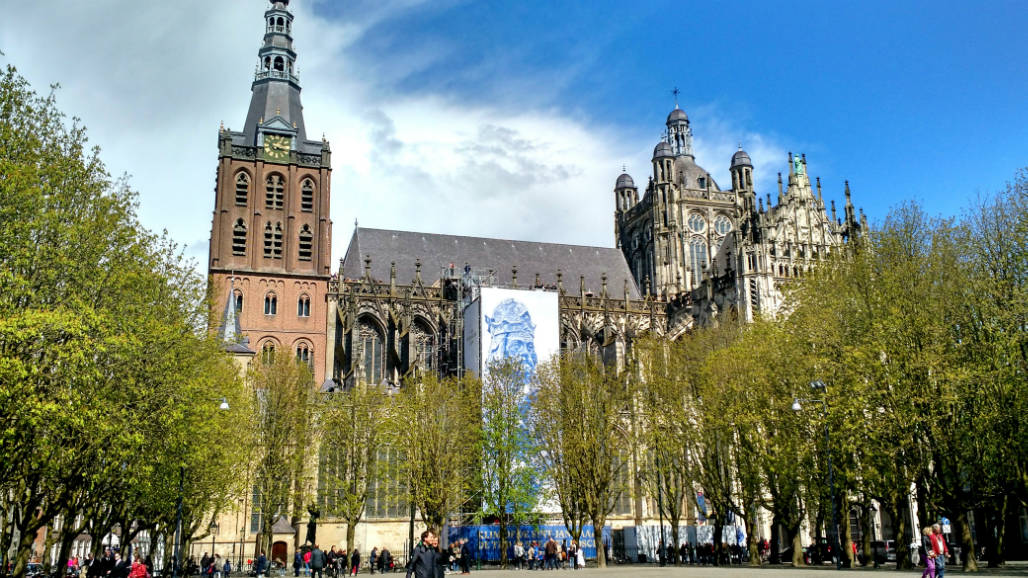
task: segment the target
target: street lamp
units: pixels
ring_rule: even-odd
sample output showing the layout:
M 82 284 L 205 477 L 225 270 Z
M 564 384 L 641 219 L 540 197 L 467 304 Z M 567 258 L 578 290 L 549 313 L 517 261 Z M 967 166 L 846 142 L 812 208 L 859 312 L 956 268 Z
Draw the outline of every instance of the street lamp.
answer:
M 178 495 L 176 505 L 176 521 L 174 539 L 174 551 L 172 571 L 172 578 L 177 578 L 181 562 L 182 516 L 183 499 L 184 489 L 183 490 L 185 469 L 184 465 L 180 465 L 179 472 L 179 480 Z M 230 408 L 227 398 L 222 397 L 219 406 L 219 411 L 228 411 Z
M 834 473 L 831 457 L 830 433 L 828 419 L 829 406 L 825 399 L 817 399 L 795 398 L 791 407 L 793 411 L 799 413 L 803 408 L 800 402 L 809 403 L 820 403 L 822 407 L 822 417 L 824 421 L 825 442 L 829 481 L 829 486 L 832 520 L 831 533 L 831 547 L 836 558 L 837 569 L 841 570 L 843 566 L 843 558 L 839 543 L 839 533 L 837 513 L 835 500 Z M 827 398 L 827 385 L 822 380 L 817 380 L 810 383 L 811 389 L 822 391 Z

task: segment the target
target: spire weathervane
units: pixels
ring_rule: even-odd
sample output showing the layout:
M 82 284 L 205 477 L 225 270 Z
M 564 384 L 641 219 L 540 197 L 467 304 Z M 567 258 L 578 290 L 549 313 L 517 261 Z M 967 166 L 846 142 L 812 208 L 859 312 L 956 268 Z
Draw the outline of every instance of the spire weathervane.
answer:
M 674 98 L 675 102 L 675 109 L 679 108 L 678 97 L 679 96 L 681 91 L 680 91 L 678 87 L 676 85 L 671 92 Z

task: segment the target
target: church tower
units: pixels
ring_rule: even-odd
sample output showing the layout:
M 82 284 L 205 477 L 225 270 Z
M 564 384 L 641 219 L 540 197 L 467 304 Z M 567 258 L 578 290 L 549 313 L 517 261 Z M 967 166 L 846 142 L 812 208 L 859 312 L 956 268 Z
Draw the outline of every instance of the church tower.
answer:
M 330 199 L 331 156 L 327 140 L 307 140 L 292 33 L 293 17 L 287 0 L 273 0 L 264 15 L 265 28 L 252 87 L 252 96 L 242 131 L 219 129 L 215 203 L 210 241 L 208 273 L 216 306 L 232 296 L 239 325 L 257 354 L 288 353 L 310 364 L 318 385 L 324 380 L 326 352 L 326 297 L 330 275 L 331 238 Z

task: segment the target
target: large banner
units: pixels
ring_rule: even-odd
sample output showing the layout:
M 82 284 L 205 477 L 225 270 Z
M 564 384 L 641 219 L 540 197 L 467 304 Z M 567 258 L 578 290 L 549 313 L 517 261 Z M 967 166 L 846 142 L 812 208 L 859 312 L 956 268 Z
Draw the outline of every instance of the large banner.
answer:
M 560 352 L 560 335 L 558 293 L 550 291 L 508 289 L 483 287 L 477 300 L 465 310 L 465 368 L 485 379 L 490 364 L 506 358 L 512 358 L 520 361 L 526 372 L 526 386 L 539 363 L 547 362 Z
M 469 548 L 479 561 L 500 561 L 499 538 L 499 525 L 475 525 L 471 526 L 449 527 L 448 540 L 451 544 L 457 539 L 467 539 Z M 532 542 L 542 545 L 551 537 L 559 544 L 570 546 L 572 538 L 564 525 L 550 525 L 530 526 L 526 525 L 520 527 L 520 535 L 516 526 L 508 527 L 508 559 L 513 561 L 513 545 L 519 538 L 527 551 Z M 580 544 L 587 559 L 596 559 L 596 546 L 592 525 L 583 525 Z M 611 526 L 605 526 L 602 531 L 604 546 L 609 546 L 611 539 Z

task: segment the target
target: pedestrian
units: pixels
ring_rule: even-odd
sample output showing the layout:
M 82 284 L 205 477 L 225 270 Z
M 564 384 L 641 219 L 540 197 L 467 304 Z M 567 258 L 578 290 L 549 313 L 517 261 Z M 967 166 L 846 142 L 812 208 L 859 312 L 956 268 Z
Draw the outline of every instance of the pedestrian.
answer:
M 381 573 L 389 572 L 393 572 L 393 562 L 391 554 L 387 547 L 384 547 L 381 552 L 379 556 L 379 568 Z
M 221 571 L 222 573 L 222 566 L 223 566 L 221 558 L 219 554 L 215 553 L 212 560 L 211 565 L 211 574 L 216 578 L 222 578 Z
M 922 532 L 922 547 L 925 553 L 925 569 L 922 574 L 922 578 L 936 578 L 936 567 L 934 557 L 933 546 L 931 537 L 933 533 L 932 527 L 926 526 Z
M 466 538 L 461 540 L 460 551 L 460 557 L 461 573 L 466 575 L 470 573 L 471 551 L 468 545 L 468 541 Z
M 223 576 L 225 578 L 229 578 L 231 574 L 232 568 L 231 562 L 227 556 L 222 568 Z
M 514 546 L 513 550 L 514 556 L 514 563 L 515 569 L 521 570 L 523 567 L 524 549 L 523 544 L 519 541 L 517 541 Z
M 439 564 L 439 554 L 437 550 L 438 542 L 438 536 L 433 529 L 427 529 L 421 535 L 421 542 L 415 547 L 407 566 L 406 578 L 436 578 L 437 567 Z
M 302 555 L 300 550 L 297 550 L 294 554 L 293 564 L 294 574 L 294 578 L 296 578 L 299 576 L 300 570 L 303 566 L 303 560 Z
M 584 549 L 576 542 L 574 542 L 576 554 L 576 565 L 580 568 L 584 569 L 586 564 L 585 559 Z
M 150 574 L 139 556 L 133 556 L 133 558 L 127 578 L 150 578 Z
M 372 576 L 375 572 L 375 568 L 379 554 L 377 545 L 372 550 L 369 556 L 369 569 Z
M 311 567 L 310 563 L 311 557 L 311 550 L 309 549 L 304 552 L 303 558 L 304 564 L 305 576 L 310 576 L 310 571 Z
M 360 567 L 360 554 L 358 548 L 354 548 L 351 559 L 350 575 L 355 576 L 357 575 Z
M 945 537 L 942 533 L 940 524 L 933 524 L 932 529 L 931 542 L 935 565 L 935 574 L 936 578 L 944 578 L 945 572 L 946 558 L 949 554 L 949 550 Z
M 318 544 L 314 544 L 313 548 L 309 553 L 309 559 L 312 577 L 320 578 L 324 577 L 323 571 L 325 566 L 326 557 L 323 551 L 321 551 Z
M 257 578 L 264 578 L 264 577 L 268 570 L 268 561 L 264 551 L 260 551 L 254 567 L 255 573 Z

